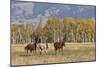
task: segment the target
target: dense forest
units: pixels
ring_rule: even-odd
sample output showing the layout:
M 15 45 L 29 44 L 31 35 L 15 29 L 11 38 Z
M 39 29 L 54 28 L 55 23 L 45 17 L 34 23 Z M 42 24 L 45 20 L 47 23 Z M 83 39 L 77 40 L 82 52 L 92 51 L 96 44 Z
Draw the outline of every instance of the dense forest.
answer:
M 39 35 L 40 39 L 41 37 L 42 42 L 46 42 L 47 39 L 48 41 L 48 43 L 52 43 L 56 41 L 58 41 L 64 36 L 66 38 L 66 42 L 95 42 L 96 34 L 95 27 L 96 29 L 95 25 L 96 27 L 96 23 L 95 19 L 91 18 L 81 18 L 77 19 L 72 17 L 67 17 L 63 18 L 63 19 L 56 16 L 52 16 L 47 18 L 49 19 L 47 20 L 46 24 L 42 24 L 42 22 L 43 22 L 41 18 L 40 19 L 40 23 L 39 21 L 38 25 L 32 25 L 34 24 L 30 22 L 24 23 L 11 23 L 11 43 L 14 44 L 22 44 L 32 42 L 34 42 L 34 37 L 37 35 Z

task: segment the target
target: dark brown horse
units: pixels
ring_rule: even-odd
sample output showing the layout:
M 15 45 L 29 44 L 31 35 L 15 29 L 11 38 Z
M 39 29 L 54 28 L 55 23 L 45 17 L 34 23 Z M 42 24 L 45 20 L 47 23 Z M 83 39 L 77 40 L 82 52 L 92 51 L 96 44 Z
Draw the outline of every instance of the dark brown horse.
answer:
M 33 53 L 36 52 L 36 44 L 38 43 L 32 43 L 34 44 L 29 44 L 24 48 L 27 52 L 28 54 L 28 50 L 32 53 L 33 50 Z
M 63 55 L 63 46 L 65 46 L 65 41 L 61 41 L 63 42 L 56 42 L 54 43 L 55 55 L 58 49 L 60 51 L 61 49 Z

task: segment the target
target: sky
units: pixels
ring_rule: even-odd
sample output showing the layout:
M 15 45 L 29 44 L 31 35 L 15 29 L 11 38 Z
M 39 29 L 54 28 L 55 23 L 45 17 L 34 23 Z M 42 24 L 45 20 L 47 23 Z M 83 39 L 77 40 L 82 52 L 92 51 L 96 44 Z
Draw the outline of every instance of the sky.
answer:
M 41 17 L 43 22 L 46 22 L 47 21 L 49 16 L 57 16 L 61 18 L 69 17 L 78 18 L 91 18 L 96 19 L 96 7 L 92 5 L 83 5 L 67 4 L 48 3 L 36 2 L 32 2 L 18 1 L 12 0 L 11 3 L 11 22 L 14 23 L 12 22 L 16 23 L 31 22 L 35 24 L 40 21 L 40 17 Z

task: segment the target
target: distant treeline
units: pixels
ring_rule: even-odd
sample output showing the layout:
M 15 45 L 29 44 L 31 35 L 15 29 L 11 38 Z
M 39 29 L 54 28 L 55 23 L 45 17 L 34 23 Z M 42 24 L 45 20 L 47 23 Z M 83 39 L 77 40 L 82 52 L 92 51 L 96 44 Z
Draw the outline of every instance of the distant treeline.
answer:
M 18 44 L 23 43 L 21 44 L 32 42 L 34 42 L 34 39 L 37 34 L 40 38 L 41 38 L 42 42 L 46 42 L 46 40 L 50 43 L 52 43 L 56 41 L 58 41 L 64 36 L 66 38 L 66 42 L 95 42 L 96 37 L 96 33 L 95 29 L 96 23 L 95 19 L 91 18 L 83 19 L 85 18 L 78 19 L 70 17 L 67 17 L 63 19 L 60 18 L 55 16 L 52 16 L 51 18 L 50 16 L 45 24 L 42 24 L 43 22 L 41 18 L 40 17 L 40 21 L 37 26 L 35 26 L 31 23 L 14 24 L 12 22 L 11 27 L 11 43 L 14 44 Z

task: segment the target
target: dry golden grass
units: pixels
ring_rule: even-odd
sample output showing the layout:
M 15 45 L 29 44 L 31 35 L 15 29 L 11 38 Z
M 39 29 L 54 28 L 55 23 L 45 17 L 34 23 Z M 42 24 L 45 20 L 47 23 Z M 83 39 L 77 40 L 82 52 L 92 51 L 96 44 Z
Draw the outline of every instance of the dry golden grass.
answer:
M 38 50 L 36 54 L 29 54 L 31 53 L 27 54 L 24 49 L 24 48 L 26 45 L 19 44 L 15 45 L 12 45 L 11 48 L 11 65 L 15 65 L 13 66 L 18 65 L 25 65 L 36 64 L 40 64 L 55 63 L 69 62 L 73 62 L 88 61 L 93 61 L 97 60 L 95 58 L 95 44 L 93 43 L 66 43 L 66 46 L 64 48 L 64 52 L 63 56 L 62 53 L 58 51 L 57 55 L 55 55 L 53 44 L 49 44 L 49 46 L 48 53 L 46 54 L 42 53 L 44 54 L 40 55 L 39 54 Z

